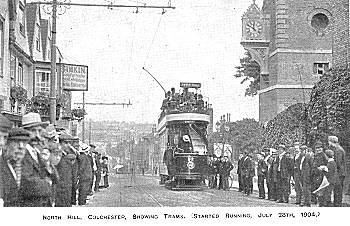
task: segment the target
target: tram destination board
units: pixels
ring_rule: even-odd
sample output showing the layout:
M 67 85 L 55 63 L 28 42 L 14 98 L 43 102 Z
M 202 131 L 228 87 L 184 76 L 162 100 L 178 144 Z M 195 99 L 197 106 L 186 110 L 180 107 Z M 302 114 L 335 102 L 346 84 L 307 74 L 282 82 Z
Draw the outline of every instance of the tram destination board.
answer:
M 201 83 L 194 83 L 184 82 L 180 82 L 180 87 L 183 88 L 201 88 Z

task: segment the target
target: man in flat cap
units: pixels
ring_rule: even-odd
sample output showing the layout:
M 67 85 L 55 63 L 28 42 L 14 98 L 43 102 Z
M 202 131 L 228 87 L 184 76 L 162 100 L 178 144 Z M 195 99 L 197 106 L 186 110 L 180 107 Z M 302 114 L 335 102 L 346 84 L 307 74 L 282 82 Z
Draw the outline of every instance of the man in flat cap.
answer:
M 78 205 L 84 205 L 86 204 L 86 200 L 89 193 L 89 188 L 91 184 L 92 172 L 92 168 L 91 161 L 88 155 L 88 154 L 90 147 L 86 144 L 82 143 L 79 158 L 79 163 L 78 176 L 79 180 L 78 187 L 79 194 L 78 195 Z
M 229 160 L 227 155 L 225 155 L 222 163 L 219 170 L 220 178 L 220 182 L 221 180 L 223 190 L 229 190 L 229 183 L 228 179 L 230 175 L 231 170 L 233 169 L 233 165 L 232 164 Z
M 263 152 L 257 154 L 258 163 L 257 168 L 258 181 L 259 197 L 261 199 L 265 199 L 265 180 L 267 172 L 267 164 L 264 159 L 265 155 Z
M 244 192 L 244 188 L 242 176 L 242 163 L 244 159 L 243 157 L 244 157 L 243 153 L 240 153 L 239 156 L 237 164 L 237 172 L 236 172 L 238 176 L 239 190 L 240 192 Z
M 29 134 L 26 130 L 17 128 L 11 130 L 9 134 L 7 144 L 3 154 L 0 158 L 0 171 L 1 179 L 0 183 L 3 185 L 0 188 L 0 198 L 4 201 L 3 205 L 6 207 L 18 207 L 22 206 L 22 197 L 21 192 L 24 196 L 26 191 L 21 188 L 23 184 L 22 171 L 22 161 L 24 157 L 26 151 L 25 147 L 28 142 L 30 138 Z
M 278 189 L 277 193 L 278 195 L 277 200 L 278 198 L 277 202 L 281 203 L 283 202 L 288 203 L 289 201 L 290 189 L 290 180 L 293 170 L 293 160 L 289 153 L 290 149 L 287 149 L 285 145 L 281 144 L 278 149 L 280 154 L 279 153 L 278 160 L 278 169 L 277 174 L 278 182 Z
M 265 159 L 266 164 L 267 162 L 267 176 L 266 181 L 268 192 L 268 200 L 272 200 L 276 201 L 277 200 L 276 195 L 276 185 L 274 181 L 273 170 L 273 163 L 275 160 L 277 154 L 277 150 L 270 148 L 270 152 L 268 156 Z
M 294 148 L 293 165 L 293 175 L 294 187 L 296 194 L 296 200 L 295 204 L 298 205 L 302 204 L 301 203 L 302 195 L 302 191 L 301 172 L 301 166 L 300 168 L 301 160 L 302 158 L 305 153 L 302 152 L 300 147 L 300 143 L 299 142 L 295 142 L 294 145 L 293 150 Z
M 106 156 L 102 156 L 102 160 L 103 160 L 102 164 L 101 168 L 102 166 L 102 172 L 104 184 L 103 186 L 104 188 L 108 188 L 109 186 L 109 179 L 108 181 L 109 174 L 109 170 L 108 157 Z
M 9 130 L 11 129 L 13 125 L 11 121 L 4 116 L 0 114 L 0 157 L 1 157 L 3 150 L 6 144 Z M 0 190 L 2 186 L 2 178 L 1 180 L 2 175 L 0 173 Z M 0 206 L 1 206 L 3 202 L 0 197 Z
M 299 171 L 302 193 L 301 199 L 300 206 L 307 206 L 307 207 L 311 206 L 311 195 L 312 181 L 313 159 L 313 153 L 306 145 L 302 145 L 300 148 L 300 154 L 301 158 L 298 159 L 300 159 L 300 163 L 298 163 L 299 167 L 298 171 Z
M 319 206 L 331 207 L 332 206 L 338 206 L 336 202 L 336 200 L 334 200 L 334 205 L 332 205 L 331 196 L 332 192 L 337 192 L 333 189 L 337 186 L 341 184 L 341 183 L 338 170 L 337 165 L 334 159 L 335 155 L 335 153 L 331 150 L 326 150 L 325 153 L 327 157 L 328 161 L 326 167 L 322 166 L 318 168 L 322 170 L 327 179 L 329 183 L 322 195 L 319 198 Z
M 328 141 L 330 149 L 334 152 L 334 160 L 336 164 L 340 183 L 336 183 L 334 186 L 334 206 L 338 207 L 342 206 L 343 193 L 344 181 L 346 174 L 345 156 L 345 152 L 344 150 L 339 143 L 338 137 L 334 136 L 328 136 Z
M 78 159 L 77 150 L 70 144 L 75 139 L 70 135 L 65 133 L 61 133 L 59 137 L 59 141 L 62 147 L 62 158 L 60 163 L 57 167 L 62 178 L 64 178 L 64 182 L 59 186 L 62 191 L 64 190 L 65 194 L 60 197 L 60 202 L 58 202 L 56 206 L 67 207 L 67 206 L 76 205 L 76 193 L 78 186 Z
M 13 124 L 11 121 L 4 116 L 0 114 L 0 156 L 1 154 L 3 149 L 6 143 L 8 135 L 9 130 L 12 128 Z
M 316 141 L 314 147 L 315 152 L 313 158 L 311 181 L 311 191 L 315 191 L 321 184 L 323 180 L 323 173 L 317 168 L 323 165 L 327 165 L 328 159 L 327 161 L 327 157 L 324 151 L 324 144 L 320 141 Z M 316 195 L 312 194 L 312 201 L 316 203 L 317 203 Z
M 101 179 L 102 168 L 102 164 L 101 153 L 100 153 L 96 151 L 95 152 L 95 157 L 94 155 L 95 159 L 96 165 L 97 170 L 95 172 L 95 176 L 94 191 L 97 192 L 99 191 L 99 186 Z
M 244 191 L 245 195 L 249 196 L 251 193 L 251 187 L 252 181 L 254 174 L 255 168 L 254 170 L 253 165 L 251 157 L 249 154 L 249 151 L 245 151 L 244 154 L 242 165 L 242 174 L 244 187 Z

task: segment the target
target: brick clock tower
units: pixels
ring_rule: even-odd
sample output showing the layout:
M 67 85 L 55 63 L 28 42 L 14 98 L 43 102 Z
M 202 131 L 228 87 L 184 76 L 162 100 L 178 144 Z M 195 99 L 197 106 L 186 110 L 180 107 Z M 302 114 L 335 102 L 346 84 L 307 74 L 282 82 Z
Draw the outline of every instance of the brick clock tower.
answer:
M 242 38 L 241 43 L 246 50 L 251 54 L 253 59 L 260 65 L 261 73 L 260 78 L 259 103 L 259 121 L 265 123 L 272 119 L 279 113 L 291 105 L 298 103 L 308 103 L 312 88 L 319 79 L 332 65 L 332 28 L 333 24 L 332 7 L 332 3 L 336 0 L 264 0 L 262 9 L 258 8 L 254 0 L 242 17 Z

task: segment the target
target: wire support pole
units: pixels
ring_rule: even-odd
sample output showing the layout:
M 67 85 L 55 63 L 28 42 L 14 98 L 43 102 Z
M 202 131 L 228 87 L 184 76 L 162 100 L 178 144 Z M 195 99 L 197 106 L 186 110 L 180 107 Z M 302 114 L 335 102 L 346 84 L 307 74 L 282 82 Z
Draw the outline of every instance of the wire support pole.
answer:
M 51 51 L 51 61 L 50 90 L 50 120 L 51 124 L 55 125 L 56 123 L 56 28 L 57 8 L 57 0 L 53 0 L 52 5 L 52 30 Z
M 158 84 L 163 90 L 165 94 L 166 92 L 166 90 L 165 89 L 157 79 L 147 70 L 143 67 L 142 69 L 148 73 Z
M 96 4 L 80 3 L 76 3 L 60 2 L 56 2 L 57 6 L 76 6 L 95 7 L 99 7 L 118 8 L 145 8 L 164 9 L 174 9 L 177 7 L 169 6 L 164 6 L 146 5 L 129 5 L 111 4 Z M 39 2 L 41 1 L 36 2 L 32 2 L 29 4 L 34 4 L 51 5 L 55 3 L 52 3 L 58 0 L 54 0 L 51 2 Z

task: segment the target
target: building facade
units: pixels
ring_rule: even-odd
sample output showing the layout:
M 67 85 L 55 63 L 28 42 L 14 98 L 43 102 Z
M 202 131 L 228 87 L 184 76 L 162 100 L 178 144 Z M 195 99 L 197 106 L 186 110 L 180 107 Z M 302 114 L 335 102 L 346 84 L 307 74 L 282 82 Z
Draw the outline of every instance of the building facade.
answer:
M 10 4 L 9 6 L 10 1 L 1 1 L 0 4 L 0 112 L 6 109 L 10 109 L 10 104 L 8 99 L 10 90 L 10 67 L 9 62 L 10 56 L 9 51 L 9 44 L 8 39 L 9 41 L 10 21 L 10 17 L 9 12 Z
M 260 65 L 261 73 L 260 78 L 259 103 L 259 121 L 265 123 L 272 119 L 279 113 L 291 105 L 298 103 L 308 103 L 311 91 L 314 85 L 325 72 L 332 67 L 332 46 L 333 42 L 334 10 L 333 6 L 335 1 L 313 0 L 295 0 L 291 1 L 281 0 L 264 0 L 261 10 L 254 1 L 242 17 L 242 38 L 241 43 L 246 50 L 250 52 L 254 60 Z
M 3 0 L 0 4 L 0 112 L 14 122 L 16 126 L 20 125 L 21 117 L 27 110 L 27 104 L 12 98 L 17 95 L 19 91 L 26 91 L 26 99 L 29 100 L 34 96 L 40 93 L 49 94 L 50 90 L 51 64 L 51 23 L 48 19 L 43 19 L 39 5 L 28 3 L 24 0 Z M 62 79 L 60 76 L 60 65 L 63 61 L 63 57 L 57 46 L 57 79 L 56 90 L 58 90 L 58 99 L 64 97 L 65 107 L 58 108 L 59 115 L 69 116 L 71 105 L 71 91 L 62 91 Z M 70 123 L 62 122 L 56 124 L 70 125 Z

